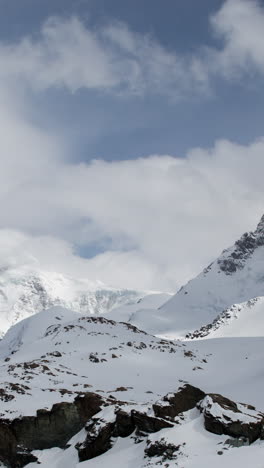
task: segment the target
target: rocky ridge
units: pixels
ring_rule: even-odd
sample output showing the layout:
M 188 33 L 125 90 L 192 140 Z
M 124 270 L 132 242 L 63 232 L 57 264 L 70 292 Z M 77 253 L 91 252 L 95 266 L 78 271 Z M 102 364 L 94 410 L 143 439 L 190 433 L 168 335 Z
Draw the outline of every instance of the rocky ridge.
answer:
M 170 432 L 177 434 L 190 411 L 194 411 L 195 418 L 202 418 L 205 430 L 218 435 L 224 434 L 232 438 L 226 440 L 226 444 L 236 446 L 236 439 L 242 445 L 249 445 L 258 439 L 262 440 L 264 436 L 264 415 L 251 406 L 234 402 L 218 394 L 206 394 L 201 390 L 190 385 L 184 385 L 176 393 L 167 395 L 159 402 L 151 406 L 145 405 L 133 405 L 128 402 L 118 402 L 111 398 L 105 399 L 97 394 L 89 392 L 75 398 L 72 403 L 60 403 L 53 406 L 50 411 L 39 410 L 35 417 L 24 417 L 12 420 L 0 420 L 0 460 L 12 468 L 22 467 L 32 462 L 38 463 L 37 450 L 48 449 L 55 446 L 59 447 L 65 451 L 74 449 L 80 462 L 93 459 L 109 451 L 115 445 L 117 438 L 128 438 L 132 444 L 143 443 L 144 451 L 144 458 L 154 464 L 158 464 L 185 458 L 185 442 L 179 444 L 171 443 L 169 439 Z M 82 441 L 75 443 L 73 447 L 70 441 L 75 432 L 80 431 L 84 425 L 85 430 L 80 432 Z M 166 403 L 163 407 L 162 402 Z

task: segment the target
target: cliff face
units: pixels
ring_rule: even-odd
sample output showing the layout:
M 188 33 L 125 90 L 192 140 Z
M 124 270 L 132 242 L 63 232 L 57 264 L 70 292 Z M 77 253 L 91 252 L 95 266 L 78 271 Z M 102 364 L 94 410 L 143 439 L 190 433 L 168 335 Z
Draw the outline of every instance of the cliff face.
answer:
M 64 447 L 69 439 L 82 428 L 89 419 L 100 410 L 104 400 L 100 396 L 93 393 L 83 393 L 76 397 L 73 402 L 65 402 L 54 404 L 50 411 L 46 410 L 38 410 L 36 416 L 26 416 L 10 420 L 0 420 L 0 459 L 12 467 L 18 467 L 23 466 L 36 459 L 31 453 L 31 451 L 37 449 L 41 450 L 56 447 Z

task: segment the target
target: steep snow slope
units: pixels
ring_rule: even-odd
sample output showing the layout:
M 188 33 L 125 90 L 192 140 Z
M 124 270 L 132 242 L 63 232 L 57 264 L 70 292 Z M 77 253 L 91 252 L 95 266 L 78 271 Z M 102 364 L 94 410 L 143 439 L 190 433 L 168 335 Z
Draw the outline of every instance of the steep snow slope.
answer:
M 147 311 L 134 314 L 132 323 L 152 333 L 160 334 L 171 337 L 183 337 L 190 332 L 212 322 L 219 313 L 234 304 L 247 301 L 255 297 L 264 295 L 264 215 L 254 232 L 245 234 L 231 248 L 224 250 L 220 257 L 210 265 L 200 274 L 181 288 L 175 296 L 157 310 L 151 312 Z
M 0 332 L 4 332 L 13 324 L 39 311 L 58 305 L 69 308 L 83 314 L 100 314 L 109 312 L 115 307 L 136 302 L 147 294 L 146 292 L 122 289 L 116 289 L 108 287 L 98 281 L 94 282 L 84 279 L 76 279 L 53 272 L 48 272 L 23 268 L 8 268 L 0 270 Z
M 235 304 L 218 315 L 213 322 L 202 327 L 192 333 L 188 334 L 186 338 L 191 339 L 210 338 L 235 337 L 264 336 L 264 297 L 257 297 L 240 304 Z

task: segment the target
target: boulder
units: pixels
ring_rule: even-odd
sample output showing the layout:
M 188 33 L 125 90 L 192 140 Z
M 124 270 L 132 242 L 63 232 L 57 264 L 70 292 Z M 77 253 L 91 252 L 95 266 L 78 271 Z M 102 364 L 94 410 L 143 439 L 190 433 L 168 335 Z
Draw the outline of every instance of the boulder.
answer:
M 225 434 L 235 438 L 244 438 L 251 443 L 261 437 L 264 415 L 261 413 L 256 411 L 254 407 L 244 404 L 234 402 L 218 394 L 208 394 L 198 406 L 203 414 L 205 427 L 207 431 L 220 435 Z
M 122 410 L 118 410 L 116 413 L 116 420 L 115 424 L 114 433 L 113 435 L 116 437 L 127 437 L 131 435 L 134 432 L 135 428 L 135 424 L 130 412 L 129 412 Z
M 200 389 L 188 384 L 183 385 L 176 393 L 170 393 L 154 404 L 153 409 L 156 417 L 173 419 L 180 414 L 191 409 L 195 408 L 198 403 L 205 397 L 205 393 Z

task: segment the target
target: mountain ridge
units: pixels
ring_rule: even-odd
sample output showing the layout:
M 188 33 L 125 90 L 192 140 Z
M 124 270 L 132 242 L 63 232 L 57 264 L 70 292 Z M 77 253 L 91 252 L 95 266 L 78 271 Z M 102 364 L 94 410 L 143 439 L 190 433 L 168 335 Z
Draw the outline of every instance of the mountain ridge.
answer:
M 136 325 L 152 333 L 171 338 L 182 338 L 208 324 L 212 323 L 215 318 L 225 310 L 233 305 L 245 302 L 259 296 L 264 296 L 264 217 L 263 215 L 255 231 L 243 234 L 232 246 L 222 251 L 219 257 L 215 260 L 198 275 L 180 288 L 178 292 L 156 310 L 148 311 L 137 311 L 129 320 Z

